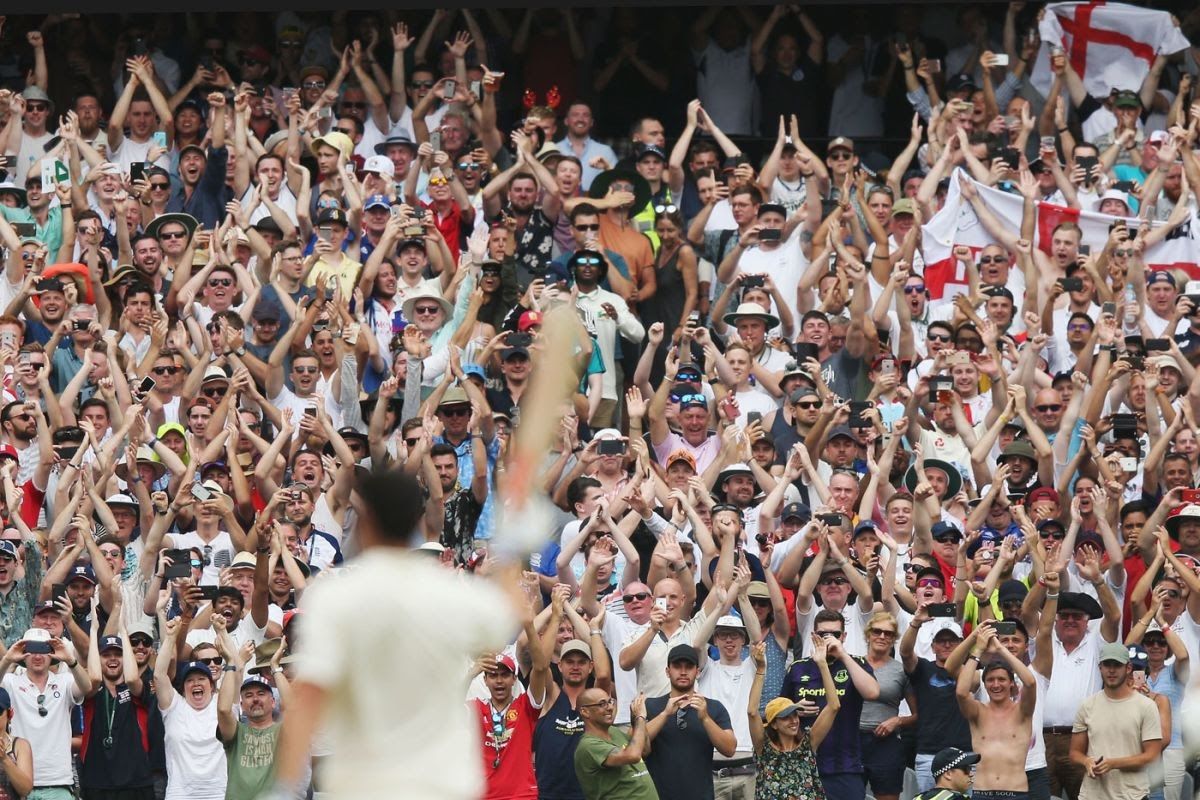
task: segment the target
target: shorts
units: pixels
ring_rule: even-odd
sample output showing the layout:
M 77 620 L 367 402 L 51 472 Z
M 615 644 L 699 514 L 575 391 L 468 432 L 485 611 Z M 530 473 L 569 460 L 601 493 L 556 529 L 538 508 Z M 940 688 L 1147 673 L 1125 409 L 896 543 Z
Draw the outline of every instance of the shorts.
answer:
M 972 800 L 1028 800 L 1029 796 L 1027 791 L 985 790 L 973 788 L 971 792 L 971 796 Z
M 820 777 L 825 793 L 826 800 L 864 800 L 866 793 L 866 785 L 864 775 L 860 773 L 837 773 L 825 774 L 821 773 Z
M 859 730 L 859 736 L 865 779 L 874 794 L 900 794 L 903 788 L 906 765 L 905 749 L 900 737 L 894 734 L 888 737 L 877 737 L 872 730 Z

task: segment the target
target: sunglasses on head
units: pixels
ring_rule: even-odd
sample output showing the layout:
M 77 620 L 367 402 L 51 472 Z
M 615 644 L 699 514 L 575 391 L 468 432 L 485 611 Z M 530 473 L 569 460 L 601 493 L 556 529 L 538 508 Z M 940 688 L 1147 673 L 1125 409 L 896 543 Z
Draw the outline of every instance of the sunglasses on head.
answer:
M 661 204 L 653 206 L 656 214 L 670 214 L 674 213 L 678 210 L 677 206 L 670 204 Z

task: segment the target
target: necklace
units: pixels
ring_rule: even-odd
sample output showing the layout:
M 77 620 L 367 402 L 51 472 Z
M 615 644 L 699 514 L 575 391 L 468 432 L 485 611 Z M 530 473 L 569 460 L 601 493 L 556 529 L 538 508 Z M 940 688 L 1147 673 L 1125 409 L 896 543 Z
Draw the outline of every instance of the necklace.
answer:
M 102 741 L 103 747 L 107 750 L 112 748 L 113 744 L 113 725 L 117 704 L 115 700 L 109 693 L 106 687 L 101 693 L 104 698 L 105 708 L 107 715 L 107 734 Z

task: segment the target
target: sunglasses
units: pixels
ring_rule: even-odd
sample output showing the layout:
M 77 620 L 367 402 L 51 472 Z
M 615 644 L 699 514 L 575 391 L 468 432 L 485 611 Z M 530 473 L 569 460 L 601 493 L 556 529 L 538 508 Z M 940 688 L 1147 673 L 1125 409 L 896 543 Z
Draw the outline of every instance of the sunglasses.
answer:
M 819 583 L 824 586 L 835 585 L 847 585 L 849 582 L 847 578 L 843 576 L 836 576 L 833 577 L 822 579 Z
M 938 342 L 947 343 L 951 341 L 951 336 L 946 334 L 941 334 L 927 333 L 927 339 L 934 342 Z
M 647 599 L 651 596 L 649 592 L 639 592 L 637 593 L 622 595 L 622 601 L 628 603 L 638 601 L 643 601 Z
M 218 666 L 223 665 L 224 661 L 222 657 L 216 656 L 217 657 L 199 658 L 195 660 L 208 666 Z
M 1068 331 L 1075 332 L 1087 332 L 1092 329 L 1090 325 L 1082 323 L 1078 323 L 1076 324 L 1072 324 L 1067 326 Z
M 305 89 L 324 89 L 327 85 L 325 81 L 306 81 L 301 85 Z
M 432 306 L 414 306 L 414 314 L 423 315 L 433 315 L 438 313 L 442 309 L 437 305 Z
M 213 287 L 231 287 L 233 284 L 233 280 L 228 278 L 224 279 L 210 279 L 208 282 L 208 286 Z
M 294 366 L 293 369 L 297 374 L 317 374 L 319 368 L 315 366 Z
M 159 238 L 169 240 L 182 239 L 187 237 L 187 233 L 183 230 L 178 232 L 163 232 L 159 234 Z M 165 187 L 168 184 L 164 184 Z
M 1043 413 L 1050 412 L 1057 412 L 1062 410 L 1063 406 L 1060 404 L 1048 404 L 1044 405 L 1038 405 L 1034 407 L 1035 411 Z
M 678 210 L 677 206 L 670 204 L 660 204 L 654 206 L 654 211 L 658 214 L 663 214 L 665 213 L 670 214 L 674 213 Z
M 212 387 L 200 390 L 203 396 L 211 398 L 223 398 L 229 389 L 222 387 Z
M 413 81 L 409 83 L 410 88 L 419 89 L 427 89 L 431 88 L 435 85 L 435 81 L 429 80 L 422 81 Z
M 1065 531 L 1059 530 L 1055 530 L 1053 531 L 1045 531 L 1039 532 L 1039 538 L 1044 539 L 1051 539 L 1059 541 L 1064 540 L 1066 535 Z
M 170 366 L 163 367 L 155 367 L 151 370 L 157 375 L 174 375 L 180 371 L 180 367 Z
M 893 630 L 872 628 L 868 630 L 868 635 L 873 637 L 896 638 L 897 632 Z
M 1181 595 L 1179 590 L 1171 589 L 1167 589 L 1164 593 L 1167 598 L 1172 599 L 1178 599 Z
M 836 151 L 827 156 L 829 160 L 834 161 L 850 160 L 854 157 L 852 153 L 845 151 Z
M 681 403 L 687 403 L 691 402 L 708 404 L 703 394 L 685 394 L 679 396 L 677 402 Z
M 912 563 L 908 563 L 903 566 L 903 571 L 910 573 L 915 573 L 919 571 L 925 567 L 920 564 Z
M 800 401 L 794 404 L 794 406 L 807 410 L 811 410 L 820 408 L 822 402 L 818 401 Z
M 943 588 L 943 582 L 935 578 L 926 578 L 918 581 L 917 584 L 918 588 L 933 587 Z
M 411 448 L 415 447 L 420 442 L 419 438 L 414 437 L 412 438 L 405 438 L 404 440 L 407 447 Z
M 43 693 L 37 695 L 36 700 L 38 708 L 38 713 L 40 717 L 46 717 L 49 712 L 45 705 L 46 695 Z
M 921 294 L 925 292 L 926 288 L 924 284 L 919 285 L 906 285 L 902 291 L 906 294 Z
M 443 177 L 433 177 L 428 180 L 428 185 L 433 186 L 443 186 L 448 185 L 449 181 Z
M 239 61 L 240 64 L 244 66 L 257 66 L 264 63 L 256 59 L 250 58 L 241 58 Z
M 575 265 L 578 266 L 586 265 L 591 266 L 596 266 L 600 265 L 601 261 L 598 257 L 592 256 L 585 256 L 575 259 Z
M 823 638 L 840 638 L 842 634 L 842 631 L 822 630 L 824 631 L 816 631 L 817 635 Z
M 1114 249 L 1113 253 L 1117 256 L 1122 257 L 1127 257 L 1133 255 L 1133 249 Z
M 979 265 L 995 263 L 1000 264 L 1009 262 L 1007 256 L 982 256 L 979 260 Z
M 594 224 L 578 225 L 573 226 L 577 230 L 587 232 L 596 232 L 600 230 L 600 225 L 597 223 Z
M 157 181 L 149 183 L 149 188 L 152 190 L 167 190 L 170 186 L 169 182 L 163 182 Z M 169 238 L 176 238 L 176 236 L 181 236 L 184 234 L 171 234 Z M 168 234 L 164 234 L 162 238 L 168 238 Z
M 150 638 L 138 635 L 130 637 L 130 642 L 131 646 L 148 648 L 152 646 L 153 642 Z
M 749 600 L 750 604 L 755 607 L 769 607 L 773 604 L 769 598 L 751 597 Z
M 962 540 L 961 535 L 953 534 L 944 534 L 934 537 L 934 540 L 941 543 L 951 542 L 956 543 Z
M 467 171 L 479 171 L 483 168 L 480 164 L 464 162 L 457 163 L 457 169 Z
M 26 105 L 26 110 L 32 112 L 43 112 L 48 111 L 48 104 L 40 102 L 28 102 Z
M 471 413 L 471 407 L 451 407 L 439 411 L 440 414 L 449 417 L 468 417 Z

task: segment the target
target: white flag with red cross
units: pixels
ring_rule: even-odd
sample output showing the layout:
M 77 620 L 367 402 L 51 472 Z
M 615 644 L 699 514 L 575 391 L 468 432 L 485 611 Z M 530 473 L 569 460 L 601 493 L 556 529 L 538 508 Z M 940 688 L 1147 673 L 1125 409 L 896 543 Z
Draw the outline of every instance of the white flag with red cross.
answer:
M 985 246 L 996 243 L 978 219 L 970 203 L 961 193 L 959 181 L 971 181 L 983 201 L 1006 229 L 1019 233 L 1023 215 L 1023 199 L 1021 195 L 1003 191 L 975 182 L 961 169 L 951 180 L 945 204 L 922 228 L 922 254 L 926 264 L 923 278 L 933 300 L 967 292 L 965 268 L 951 255 L 956 245 L 968 246 L 975 255 Z M 1036 208 L 1035 246 L 1049 253 L 1053 229 L 1064 222 L 1074 222 L 1082 230 L 1082 243 L 1099 252 L 1107 242 L 1110 224 L 1119 217 L 1038 201 Z M 1179 269 L 1184 271 L 1193 279 L 1200 280 L 1200 220 L 1192 216 L 1162 241 L 1149 248 L 1144 257 L 1148 270 Z M 1146 224 L 1140 220 L 1126 218 L 1132 228 Z M 1154 223 L 1154 228 L 1167 223 Z
M 1138 91 L 1157 54 L 1169 55 L 1185 49 L 1190 45 L 1172 14 L 1129 5 L 1095 0 L 1091 2 L 1065 2 L 1048 4 L 1038 26 L 1042 44 L 1031 78 L 1032 84 L 1045 96 L 1052 82 L 1049 60 L 1050 46 L 1061 47 L 1089 93 L 1098 98 L 1106 97 L 1112 88 Z

